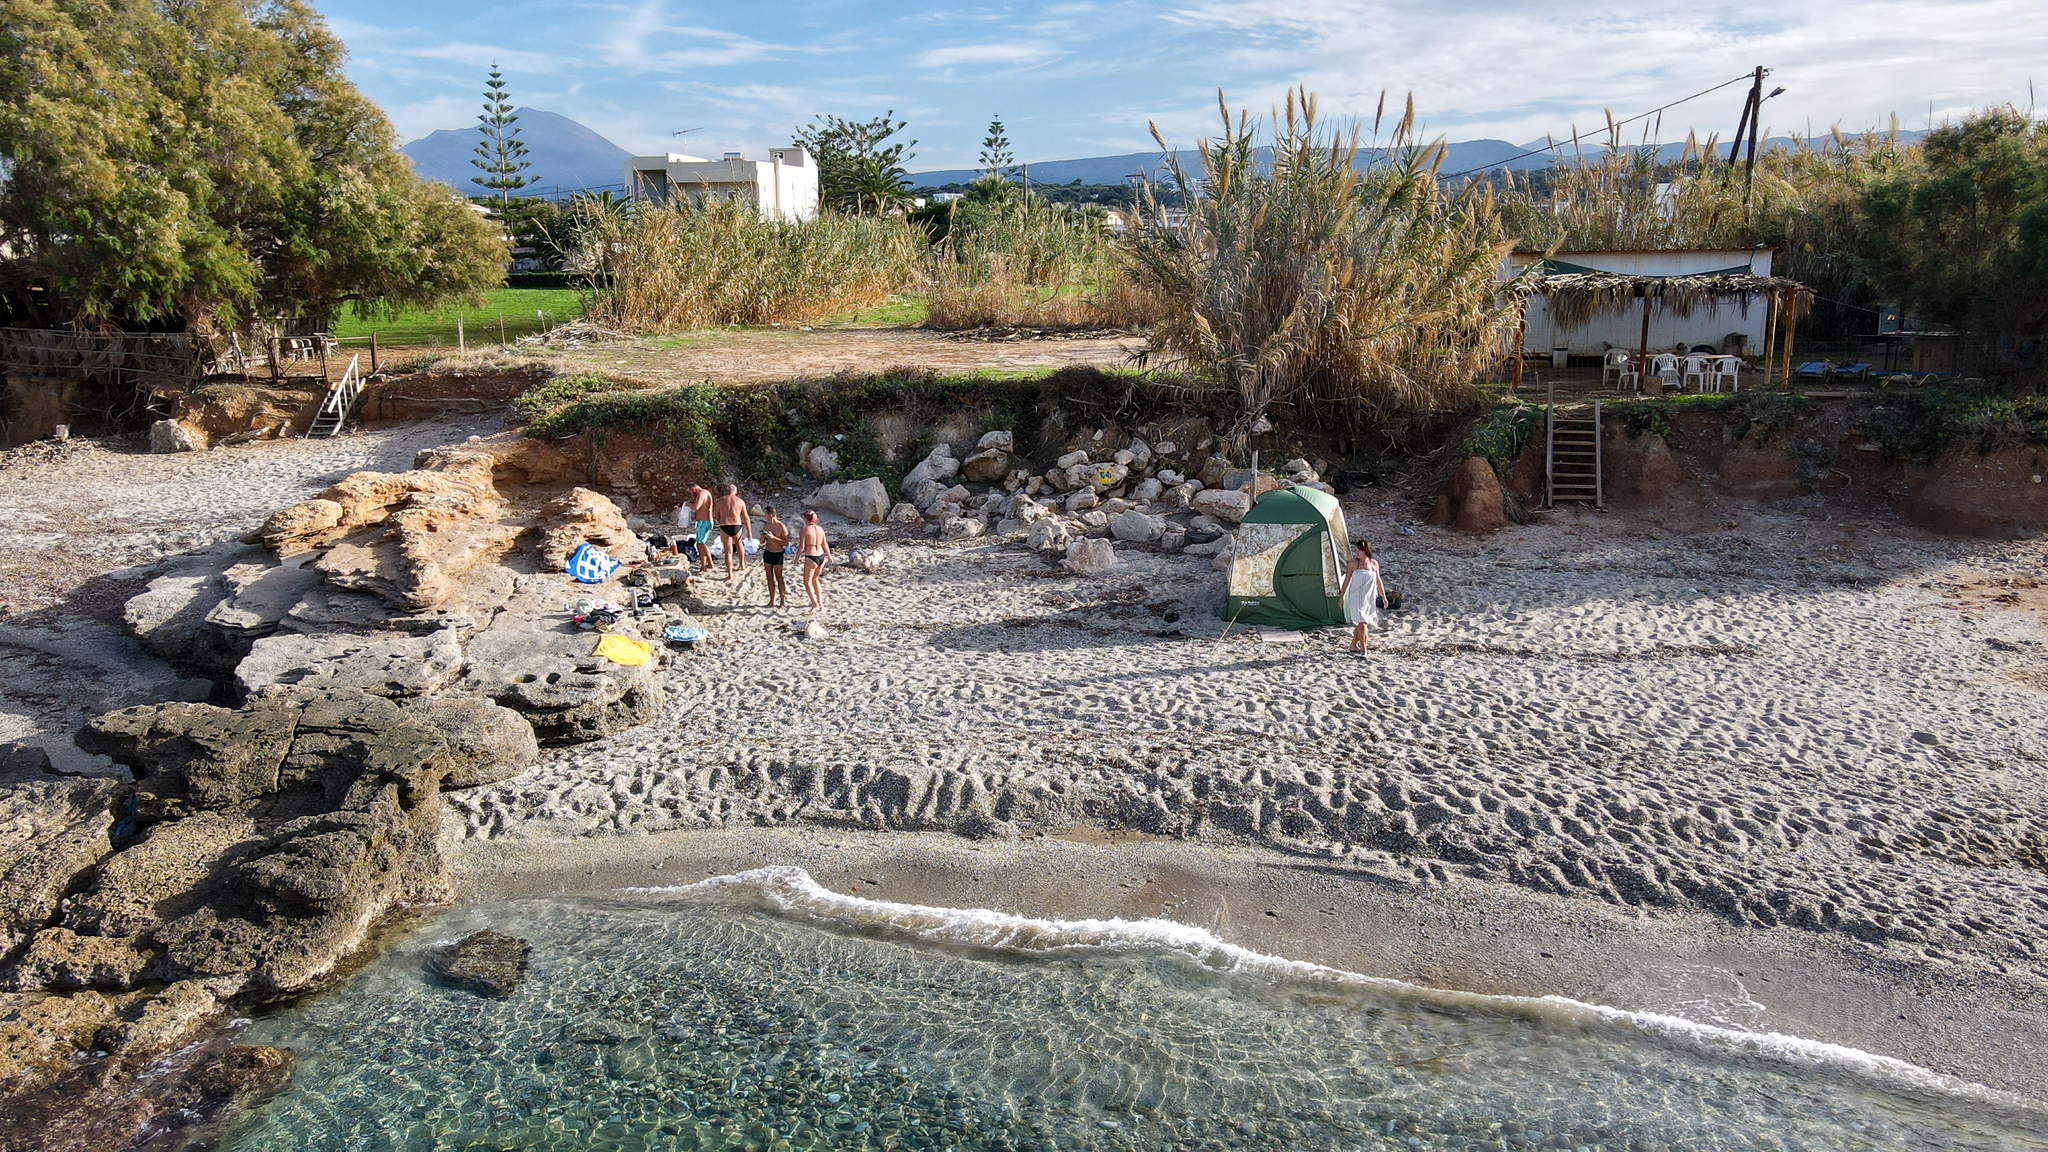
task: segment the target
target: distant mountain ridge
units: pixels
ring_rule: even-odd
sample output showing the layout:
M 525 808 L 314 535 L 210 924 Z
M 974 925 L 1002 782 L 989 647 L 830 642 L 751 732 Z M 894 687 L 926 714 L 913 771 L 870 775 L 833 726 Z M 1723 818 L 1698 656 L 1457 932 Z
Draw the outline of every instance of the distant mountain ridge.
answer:
M 578 190 L 622 189 L 624 166 L 631 153 L 579 122 L 546 110 L 519 108 L 515 110 L 519 139 L 527 146 L 530 165 L 524 174 L 536 181 L 524 194 L 552 195 L 557 188 L 564 194 Z M 465 195 L 475 196 L 487 193 L 472 180 L 484 174 L 472 164 L 481 135 L 475 126 L 463 129 L 441 129 L 401 147 L 420 175 L 449 184 Z
M 1043 162 L 1028 165 L 1028 174 L 1033 183 L 1066 184 L 1078 178 L 1084 184 L 1123 184 L 1139 172 L 1156 181 L 1166 167 L 1164 156 L 1159 151 Z M 1541 140 L 1519 146 L 1496 138 L 1449 143 L 1439 171 L 1444 174 L 1507 170 L 1522 171 L 1552 166 L 1550 145 Z M 975 169 L 947 169 L 911 173 L 909 179 L 912 186 L 927 187 L 970 183 L 982 173 Z M 1796 148 L 1800 140 L 1790 137 L 1776 137 L 1759 142 L 1759 151 Z M 1683 154 L 1686 146 L 1681 142 L 1660 145 L 1659 160 L 1675 163 Z M 1199 153 L 1191 149 L 1174 153 L 1184 168 L 1192 172 L 1201 169 Z M 1605 147 L 1582 136 L 1577 152 L 1590 159 L 1603 153 Z M 1361 149 L 1357 162 L 1362 166 L 1390 155 L 1387 149 Z M 1917 141 L 1925 132 L 1901 130 L 1900 142 Z M 1811 147 L 1822 148 L 1831 144 L 1831 136 L 1814 136 L 1810 140 Z M 1264 147 L 1255 151 L 1256 162 L 1263 166 L 1271 155 Z M 1558 154 L 1573 155 L 1569 141 L 1558 141 Z M 1728 143 L 1722 140 L 1717 147 L 1724 155 Z

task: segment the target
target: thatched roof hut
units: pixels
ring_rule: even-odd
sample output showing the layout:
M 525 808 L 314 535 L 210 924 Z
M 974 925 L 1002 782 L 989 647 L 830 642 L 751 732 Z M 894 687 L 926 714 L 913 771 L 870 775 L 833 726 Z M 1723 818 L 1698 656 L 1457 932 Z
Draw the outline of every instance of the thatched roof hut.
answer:
M 1677 316 L 1690 316 L 1698 307 L 1734 298 L 1746 307 L 1751 299 L 1789 301 L 1800 314 L 1810 305 L 1812 290 L 1801 283 L 1782 277 L 1755 274 L 1747 264 L 1722 270 L 1672 275 L 1625 274 L 1546 258 L 1532 283 L 1531 292 L 1545 297 L 1551 322 L 1568 327 L 1588 324 L 1597 314 L 1633 310 L 1639 302 L 1652 303 Z

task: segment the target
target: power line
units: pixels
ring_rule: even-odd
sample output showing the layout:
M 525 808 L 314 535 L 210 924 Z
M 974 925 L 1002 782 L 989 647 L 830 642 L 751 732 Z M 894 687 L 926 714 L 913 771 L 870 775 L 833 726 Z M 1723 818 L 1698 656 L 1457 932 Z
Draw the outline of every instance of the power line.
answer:
M 1754 73 L 1746 72 L 1739 76 L 1717 85 L 1634 116 L 1612 123 L 1615 128 L 1647 118 L 1679 105 L 1739 83 L 1753 81 Z M 1556 147 L 1553 141 L 1542 147 L 1529 150 L 1507 158 L 1464 171 L 1452 173 L 1440 178 L 1450 179 L 1500 168 L 1513 161 L 1542 153 L 1553 151 Z

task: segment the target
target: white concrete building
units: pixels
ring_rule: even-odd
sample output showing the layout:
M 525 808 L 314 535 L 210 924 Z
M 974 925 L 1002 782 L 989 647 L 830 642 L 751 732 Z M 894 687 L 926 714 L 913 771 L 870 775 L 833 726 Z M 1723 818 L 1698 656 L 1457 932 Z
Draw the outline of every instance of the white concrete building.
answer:
M 1740 353 L 1732 337 L 1739 335 L 1749 355 L 1763 350 L 1772 306 L 1766 298 L 1728 298 L 1698 307 L 1687 317 L 1657 307 L 1651 308 L 1648 344 L 1653 351 L 1707 345 L 1728 353 Z M 1548 258 L 1554 271 L 1595 270 L 1634 276 L 1675 276 L 1738 272 L 1770 277 L 1774 249 L 1698 249 L 1583 252 L 1556 252 Z M 1552 323 L 1544 297 L 1538 295 L 1528 299 L 1523 351 L 1544 354 L 1566 347 L 1572 356 L 1601 356 L 1607 348 L 1637 349 L 1642 337 L 1642 309 L 1638 300 L 1617 311 L 1601 312 L 1585 325 L 1562 327 Z M 1502 272 L 1509 277 L 1544 257 L 1541 252 L 1515 252 L 1510 255 Z
M 819 179 L 816 161 L 800 146 L 771 149 L 768 161 L 747 160 L 734 151 L 715 161 L 676 153 L 630 157 L 625 168 L 625 185 L 631 198 L 666 205 L 681 196 L 699 205 L 710 199 L 738 199 L 756 206 L 763 215 L 782 220 L 808 220 L 816 217 L 819 207 Z

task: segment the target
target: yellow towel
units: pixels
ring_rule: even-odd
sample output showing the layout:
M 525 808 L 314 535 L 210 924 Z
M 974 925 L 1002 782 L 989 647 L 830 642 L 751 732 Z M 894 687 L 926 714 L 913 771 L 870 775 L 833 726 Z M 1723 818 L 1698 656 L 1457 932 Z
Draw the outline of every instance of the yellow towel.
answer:
M 652 644 L 613 634 L 604 634 L 599 640 L 593 655 L 603 656 L 618 664 L 633 666 L 644 665 L 651 659 Z

